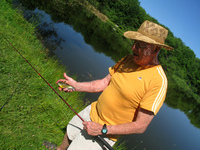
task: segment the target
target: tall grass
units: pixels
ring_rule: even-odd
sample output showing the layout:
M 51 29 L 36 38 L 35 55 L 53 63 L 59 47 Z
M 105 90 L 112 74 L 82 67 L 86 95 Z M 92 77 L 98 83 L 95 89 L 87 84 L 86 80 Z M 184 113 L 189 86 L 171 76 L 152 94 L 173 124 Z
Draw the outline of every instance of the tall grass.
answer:
M 0 149 L 43 149 L 42 144 L 43 140 L 47 140 L 59 144 L 61 143 L 65 132 L 65 127 L 74 114 L 66 105 L 51 89 L 13 48 L 3 37 L 9 40 L 20 52 L 52 86 L 53 88 L 57 90 L 57 85 L 55 84 L 58 79 L 63 78 L 62 74 L 66 71 L 57 61 L 52 58 L 47 58 L 44 48 L 35 34 L 35 29 L 34 25 L 27 22 L 17 10 L 12 9 L 12 6 L 4 0 L 0 1 L 0 46 L 0 90 L 1 92 L 0 97 L 0 107 L 4 105 L 7 100 L 10 99 L 0 112 Z M 58 92 L 78 113 L 84 106 L 81 94 L 77 92 L 71 93 L 66 93 Z M 13 93 L 12 97 L 9 96 Z

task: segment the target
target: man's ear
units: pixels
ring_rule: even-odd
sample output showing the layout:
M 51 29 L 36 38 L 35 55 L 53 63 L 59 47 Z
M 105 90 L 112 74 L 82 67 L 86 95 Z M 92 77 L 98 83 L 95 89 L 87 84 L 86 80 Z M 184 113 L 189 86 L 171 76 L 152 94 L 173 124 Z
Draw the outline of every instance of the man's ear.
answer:
M 158 53 L 161 49 L 161 47 L 156 46 L 155 51 L 154 49 L 154 53 Z

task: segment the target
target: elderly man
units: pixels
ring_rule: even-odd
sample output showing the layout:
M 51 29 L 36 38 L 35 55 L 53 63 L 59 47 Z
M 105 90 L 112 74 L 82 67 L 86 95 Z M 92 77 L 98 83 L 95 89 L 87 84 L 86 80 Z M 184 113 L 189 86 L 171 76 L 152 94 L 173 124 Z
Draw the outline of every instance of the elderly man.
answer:
M 129 134 L 140 134 L 144 132 L 161 107 L 165 99 L 167 88 L 167 78 L 162 68 L 157 59 L 160 49 L 164 48 L 171 51 L 173 48 L 164 44 L 168 31 L 159 25 L 149 21 L 145 21 L 138 30 L 137 32 L 133 31 L 128 31 L 124 33 L 124 36 L 135 41 L 133 47 L 132 45 L 133 54 L 125 57 L 118 62 L 112 67 L 109 68 L 109 73 L 104 79 L 87 82 L 77 82 L 64 73 L 64 79 L 57 80 L 57 82 L 62 81 L 74 87 L 76 91 L 85 92 L 103 92 L 97 100 L 80 112 L 80 116 L 84 118 L 84 123 L 76 116 L 70 121 L 67 127 L 67 131 L 65 135 L 62 144 L 56 149 L 66 149 L 68 146 L 68 150 L 103 149 L 103 145 L 98 141 L 92 140 L 93 136 L 104 135 L 106 141 L 107 141 L 112 147 L 117 140 L 119 136 Z M 59 88 L 61 90 L 68 92 L 72 92 L 72 90 Z M 68 141 L 72 141 L 70 145 Z

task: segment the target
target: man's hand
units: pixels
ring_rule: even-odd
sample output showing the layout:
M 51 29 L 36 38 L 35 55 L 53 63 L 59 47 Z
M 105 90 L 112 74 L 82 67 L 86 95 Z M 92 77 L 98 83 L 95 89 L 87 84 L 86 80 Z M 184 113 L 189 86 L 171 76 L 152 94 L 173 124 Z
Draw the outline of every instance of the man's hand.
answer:
M 86 130 L 89 135 L 94 136 L 101 135 L 102 134 L 101 131 L 103 127 L 104 126 L 100 124 L 95 122 L 89 121 L 85 121 L 82 123 L 84 127 L 82 128 Z
M 63 82 L 69 85 L 74 87 L 75 89 L 75 91 L 84 92 L 94 93 L 98 92 L 102 92 L 109 84 L 111 79 L 111 75 L 109 74 L 105 77 L 102 79 L 100 79 L 88 82 L 78 82 L 70 77 L 65 74 L 67 73 L 64 73 L 64 78 L 66 79 L 60 79 L 55 83 L 57 84 L 59 82 Z M 67 88 L 63 88 L 59 87 L 60 92 L 61 91 L 70 92 L 74 91 L 72 89 L 70 90 Z
M 59 82 L 63 82 L 69 85 L 74 87 L 76 90 L 76 85 L 77 81 L 76 81 L 70 77 L 66 75 L 66 73 L 63 74 L 65 75 L 63 75 L 65 79 L 60 79 L 55 83 L 57 84 Z M 59 87 L 60 92 L 61 91 L 70 92 L 74 91 L 72 89 L 70 90 L 67 88 L 63 88 Z

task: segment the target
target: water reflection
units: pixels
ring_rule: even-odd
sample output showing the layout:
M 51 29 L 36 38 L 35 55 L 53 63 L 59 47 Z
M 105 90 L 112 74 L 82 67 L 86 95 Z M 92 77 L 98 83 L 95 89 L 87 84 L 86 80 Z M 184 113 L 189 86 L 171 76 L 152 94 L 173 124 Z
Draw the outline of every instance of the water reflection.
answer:
M 25 10 L 24 13 L 24 17 L 30 22 L 35 24 L 36 25 L 37 35 L 40 40 L 45 46 L 48 56 L 54 56 L 54 54 L 53 52 L 58 48 L 62 49 L 61 44 L 61 42 L 64 42 L 65 40 L 59 36 L 58 37 L 56 26 L 55 28 L 55 23 L 52 21 L 50 16 L 48 15 L 43 11 L 37 8 L 34 10 Z
M 179 109 L 184 112 L 186 116 L 190 119 L 191 125 L 192 123 L 195 127 L 200 128 L 200 106 L 192 96 L 193 95 L 188 95 L 188 94 L 182 91 L 181 87 L 177 85 L 173 78 L 169 77 L 168 76 L 169 82 L 169 86 L 167 94 L 166 103 L 169 107 L 176 109 Z
M 33 1 L 25 3 L 30 8 L 34 10 L 38 7 L 44 11 L 48 12 L 49 16 L 43 12 L 43 16 L 40 15 L 39 19 L 48 18 L 48 20 L 38 25 L 38 29 L 46 47 L 50 50 L 51 54 L 58 56 L 61 61 L 61 63 L 69 67 L 70 72 L 80 75 L 79 80 L 86 81 L 104 77 L 108 72 L 107 68 L 126 55 L 130 52 L 130 43 L 120 36 L 119 37 L 108 24 L 103 23 L 92 15 L 79 8 L 81 6 L 75 5 L 72 7 L 64 5 L 58 9 L 59 5 L 53 4 L 43 0 L 43 4 L 37 5 L 37 1 Z M 169 86 L 166 101 L 164 105 L 147 130 L 143 135 L 133 135 L 125 136 L 125 139 L 129 141 L 127 145 L 128 149 L 200 149 L 200 145 L 198 139 L 200 139 L 200 115 L 200 104 L 197 103 L 193 97 L 184 93 L 171 76 L 168 76 Z M 96 100 L 97 96 L 85 95 L 91 99 Z

